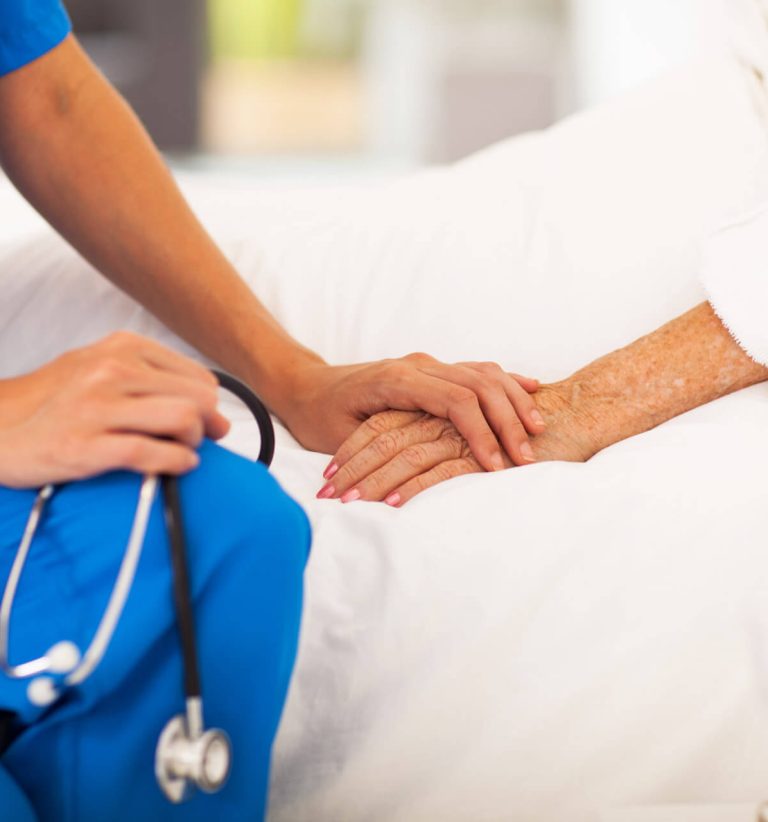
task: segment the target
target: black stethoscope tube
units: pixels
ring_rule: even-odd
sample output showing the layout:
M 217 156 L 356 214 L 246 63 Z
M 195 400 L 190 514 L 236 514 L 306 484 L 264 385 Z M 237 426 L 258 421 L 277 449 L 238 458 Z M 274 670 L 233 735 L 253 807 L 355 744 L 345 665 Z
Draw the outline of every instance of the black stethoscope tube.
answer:
M 187 552 L 182 520 L 179 487 L 176 477 L 163 474 L 161 481 L 166 527 L 169 543 L 172 578 L 173 597 L 182 656 L 184 692 L 187 698 L 200 697 L 201 691 L 192 601 Z
M 271 465 L 274 456 L 275 446 L 275 439 L 274 428 L 268 411 L 264 405 L 259 399 L 248 387 L 228 373 L 213 369 L 212 372 L 219 382 L 221 387 L 238 397 L 248 408 L 259 426 L 261 443 L 260 452 L 257 459 L 267 467 Z
M 187 698 L 201 697 L 201 686 L 197 653 L 191 587 L 178 481 L 174 476 L 164 475 L 160 478 L 164 502 L 164 513 L 169 542 L 173 587 L 173 597 L 182 655 L 184 691 Z M 212 370 L 222 388 L 234 394 L 249 408 L 259 427 L 261 444 L 258 460 L 269 467 L 273 459 L 275 448 L 274 428 L 267 409 L 250 389 L 231 375 L 221 371 Z

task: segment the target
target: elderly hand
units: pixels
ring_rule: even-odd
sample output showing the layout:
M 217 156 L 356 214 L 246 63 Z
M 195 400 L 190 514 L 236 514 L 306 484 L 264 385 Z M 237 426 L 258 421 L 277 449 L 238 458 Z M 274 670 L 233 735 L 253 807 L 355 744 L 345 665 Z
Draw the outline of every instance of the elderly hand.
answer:
M 318 493 L 319 498 L 340 498 L 343 503 L 358 500 L 384 501 L 391 506 L 400 507 L 422 491 L 443 481 L 465 474 L 481 472 L 482 468 L 453 424 L 446 420 L 422 413 L 387 411 L 374 416 L 361 425 L 341 447 L 332 462 L 339 466 L 333 477 Z M 541 387 L 536 396 L 537 404 L 547 424 L 546 431 L 534 437 L 532 444 L 536 460 L 585 461 L 598 450 L 590 432 L 586 412 L 578 407 L 566 382 Z M 505 467 L 512 467 L 512 461 L 506 458 Z
M 332 454 L 355 430 L 363 420 L 388 409 L 425 412 L 450 422 L 466 441 L 468 448 L 485 470 L 501 470 L 506 466 L 504 451 L 515 464 L 521 465 L 533 460 L 528 434 L 538 434 L 546 427 L 531 395 L 539 388 L 536 380 L 507 373 L 498 365 L 491 363 L 466 363 L 446 365 L 425 354 L 413 354 L 400 359 L 355 366 L 332 367 L 320 362 L 302 371 L 301 381 L 291 383 L 291 398 L 278 413 L 304 447 Z M 335 461 L 325 473 L 328 479 L 336 472 Z M 406 419 L 396 415 L 393 419 Z
M 216 440 L 228 432 L 229 423 L 217 410 L 218 394 L 216 378 L 202 366 L 154 342 L 132 334 L 119 332 L 100 342 L 67 353 L 33 373 L 0 382 L 0 484 L 12 487 L 28 487 L 83 478 L 120 468 L 146 473 L 183 473 L 198 465 L 195 450 L 205 435 Z

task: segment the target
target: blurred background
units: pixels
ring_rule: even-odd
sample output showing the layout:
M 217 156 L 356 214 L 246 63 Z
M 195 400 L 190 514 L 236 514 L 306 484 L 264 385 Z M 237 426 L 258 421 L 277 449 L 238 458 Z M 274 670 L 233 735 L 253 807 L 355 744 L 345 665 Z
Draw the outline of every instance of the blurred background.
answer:
M 65 0 L 76 29 L 91 56 L 131 102 L 162 149 L 180 166 L 239 170 L 269 169 L 288 174 L 321 168 L 331 174 L 405 168 L 453 161 L 507 136 L 548 126 L 563 116 L 621 93 L 659 72 L 688 60 L 699 48 L 715 46 L 723 31 L 718 0 L 160 0 Z

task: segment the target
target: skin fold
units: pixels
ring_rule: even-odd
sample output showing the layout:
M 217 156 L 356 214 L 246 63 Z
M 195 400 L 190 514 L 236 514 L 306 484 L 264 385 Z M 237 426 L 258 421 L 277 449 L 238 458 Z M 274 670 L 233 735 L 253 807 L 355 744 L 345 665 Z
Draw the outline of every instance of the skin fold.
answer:
M 92 64 L 72 35 L 44 56 L 0 78 L 0 164 L 28 201 L 97 269 L 203 353 L 250 385 L 306 448 L 331 454 L 369 415 L 393 408 L 426 412 L 452 421 L 485 469 L 502 470 L 504 451 L 519 465 L 531 460 L 529 436 L 543 429 L 530 393 L 537 389 L 537 381 L 506 374 L 502 369 L 443 364 L 425 354 L 356 365 L 330 365 L 289 335 L 266 310 L 198 222 L 135 114 Z M 0 401 L 13 417 L 11 406 L 43 408 L 64 383 L 52 378 L 50 369 L 21 379 L 0 381 Z M 126 427 L 111 429 L 117 435 L 148 437 L 158 435 L 151 417 L 125 414 Z M 99 347 L 99 356 L 136 365 L 136 352 L 113 348 L 107 356 Z M 104 470 L 137 465 L 124 456 L 98 462 Z M 164 434 L 189 447 L 168 425 Z M 179 463 L 172 461 L 167 470 L 178 470 Z
M 547 429 L 533 438 L 532 446 L 537 460 L 585 461 L 611 444 L 649 430 L 671 418 L 730 393 L 768 379 L 768 369 L 752 360 L 731 336 L 706 301 L 653 332 L 620 349 L 598 359 L 560 382 L 541 386 L 535 397 Z M 367 421 L 338 451 L 326 475 L 329 481 L 318 495 L 324 498 L 340 498 L 345 502 L 357 500 L 386 500 L 391 506 L 400 506 L 428 487 L 453 477 L 482 470 L 461 436 L 450 423 L 427 415 L 386 412 Z

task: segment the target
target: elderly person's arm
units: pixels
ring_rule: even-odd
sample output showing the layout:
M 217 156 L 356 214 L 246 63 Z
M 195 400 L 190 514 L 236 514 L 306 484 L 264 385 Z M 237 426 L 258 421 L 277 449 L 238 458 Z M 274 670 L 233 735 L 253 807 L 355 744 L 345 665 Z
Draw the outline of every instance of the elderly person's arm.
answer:
M 609 445 L 648 430 L 684 412 L 745 387 L 768 379 L 768 369 L 751 358 L 737 343 L 714 312 L 710 304 L 705 302 L 646 336 L 591 363 L 563 381 L 540 387 L 536 401 L 547 423 L 547 430 L 534 438 L 533 447 L 538 460 L 584 461 Z M 421 491 L 445 479 L 482 470 L 453 426 L 428 416 L 392 412 L 376 416 L 361 427 L 336 455 L 336 464 L 340 466 L 320 496 L 353 499 L 385 500 L 396 507 L 403 504 Z M 729 448 L 727 438 L 712 447 Z
M 489 374 L 469 367 L 444 365 L 424 355 L 364 365 L 333 367 L 295 340 L 276 322 L 242 280 L 193 215 L 143 128 L 124 101 L 97 71 L 71 35 L 46 54 L 0 78 L 0 162 L 21 192 L 75 248 L 118 286 L 133 296 L 190 343 L 252 385 L 304 446 L 330 454 L 366 417 L 388 408 L 421 409 L 452 420 L 466 438 L 484 469 L 504 468 L 500 446 L 520 465 L 528 460 L 528 434 L 543 430 L 528 391 L 535 391 L 535 381 L 514 378 L 498 369 Z

